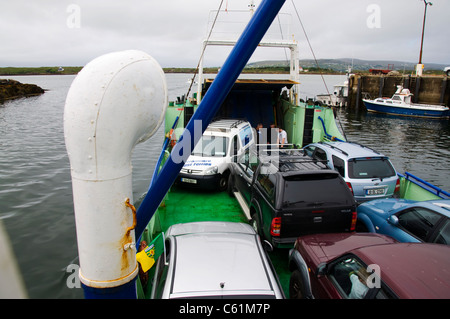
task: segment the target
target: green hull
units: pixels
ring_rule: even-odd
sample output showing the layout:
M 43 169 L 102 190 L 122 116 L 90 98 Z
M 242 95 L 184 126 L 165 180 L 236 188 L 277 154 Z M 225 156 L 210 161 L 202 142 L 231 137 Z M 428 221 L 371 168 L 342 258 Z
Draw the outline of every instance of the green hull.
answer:
M 399 197 L 401 198 L 419 201 L 433 200 L 440 199 L 450 199 L 450 194 L 439 188 L 426 182 L 415 176 L 407 172 L 404 175 L 399 173 L 400 181 L 400 188 Z
M 166 231 L 172 224 L 200 221 L 219 221 L 248 222 L 237 201 L 234 197 L 230 197 L 227 192 L 204 191 L 193 189 L 187 189 L 173 186 L 167 194 L 163 202 L 155 214 L 142 235 L 142 239 L 148 243 L 160 233 Z M 322 141 L 328 141 L 336 139 L 345 140 L 337 127 L 333 109 L 319 106 L 313 106 L 302 103 L 296 106 L 285 100 L 279 100 L 271 107 L 267 111 L 273 112 L 271 117 L 275 122 L 282 123 L 294 147 L 302 147 L 307 144 Z M 177 127 L 172 136 L 175 140 L 181 135 L 190 117 L 197 110 L 197 105 L 189 103 L 183 104 L 170 103 L 166 113 L 165 132 L 167 137 L 178 117 Z M 425 188 L 413 182 L 411 177 L 401 175 L 400 197 L 418 200 L 424 200 L 440 198 L 435 190 L 429 187 Z M 279 249 L 269 254 L 287 298 L 289 298 L 289 281 L 291 273 L 288 268 L 288 255 L 289 249 Z M 149 298 L 151 290 L 151 279 L 144 287 L 138 279 L 138 298 Z M 149 278 L 153 277 L 152 268 L 149 272 Z M 165 160 L 170 152 L 165 150 Z M 282 117 L 276 116 L 283 113 Z
M 289 143 L 293 144 L 297 147 L 302 147 L 308 144 L 323 141 L 330 141 L 335 139 L 346 140 L 337 127 L 333 109 L 328 107 L 314 106 L 303 103 L 295 106 L 288 101 L 280 100 L 281 109 L 273 115 L 269 116 L 270 121 L 266 122 L 273 122 L 285 129 L 289 138 Z M 197 110 L 198 105 L 188 103 L 184 104 L 176 104 L 172 103 L 168 108 L 166 112 L 165 129 L 165 135 L 171 131 L 173 125 L 178 117 L 178 124 L 176 129 L 174 129 L 174 136 L 177 140 L 181 135 L 192 114 Z M 283 114 L 283 116 L 277 116 L 277 114 Z M 256 123 L 252 123 L 256 128 Z M 224 117 L 233 117 L 228 115 Z M 268 111 L 273 112 L 270 108 Z

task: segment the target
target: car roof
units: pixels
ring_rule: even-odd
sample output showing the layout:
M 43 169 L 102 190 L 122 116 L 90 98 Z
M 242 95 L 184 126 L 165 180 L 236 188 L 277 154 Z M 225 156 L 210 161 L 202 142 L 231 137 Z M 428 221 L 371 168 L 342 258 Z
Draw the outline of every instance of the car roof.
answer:
M 200 222 L 181 223 L 172 225 L 165 234 L 167 238 L 169 236 L 174 236 L 193 233 L 236 233 L 255 234 L 254 230 L 249 224 L 232 222 L 210 221 L 204 221 Z
M 308 251 L 312 253 L 322 262 L 328 262 L 333 259 L 352 250 L 373 245 L 383 245 L 398 242 L 391 237 L 376 233 L 358 233 L 348 232 L 346 233 L 324 233 L 308 235 L 299 237 L 305 244 Z
M 384 157 L 386 156 L 368 147 L 357 143 L 351 142 L 318 142 L 311 145 L 321 146 L 325 146 L 331 149 L 336 152 L 341 154 L 349 158 L 368 157 Z
M 227 132 L 228 132 L 232 129 L 236 129 L 250 124 L 246 121 L 241 119 L 222 119 L 210 123 L 207 128 L 206 131 Z
M 422 207 L 430 209 L 450 218 L 450 199 L 419 201 L 411 200 L 407 199 L 389 198 L 380 199 L 367 202 L 360 205 L 361 209 L 367 207 L 375 211 L 379 214 L 387 215 L 391 215 L 408 208 L 417 207 Z
M 426 299 L 431 298 L 450 298 L 450 254 L 450 246 L 438 244 L 418 243 L 395 243 L 385 245 L 365 247 L 355 250 L 355 254 L 363 260 L 367 265 L 371 264 L 375 264 L 379 266 L 381 279 L 396 293 L 399 298 Z
M 433 209 L 446 216 L 449 218 L 450 218 L 450 199 L 444 199 L 440 200 L 430 200 L 422 202 L 425 205 L 433 205 Z
M 367 265 L 379 265 L 381 279 L 400 298 L 445 298 L 450 299 L 450 245 L 419 243 L 400 243 L 391 237 L 375 233 L 328 233 L 309 235 L 299 237 L 304 243 L 304 247 L 310 254 L 314 254 L 320 262 L 327 263 L 338 257 L 353 253 Z
M 227 222 L 201 222 L 197 223 L 182 224 L 169 232 L 175 239 L 176 254 L 174 263 L 175 269 L 171 292 L 171 298 L 195 296 L 240 295 L 266 295 L 275 297 L 269 276 L 267 266 L 263 261 L 260 249 L 259 240 L 251 226 L 246 224 Z
M 269 163 L 278 169 L 274 170 L 280 173 L 285 176 L 289 176 L 301 174 L 314 174 L 319 173 L 326 174 L 324 173 L 338 174 L 336 171 L 332 170 L 323 162 L 319 160 L 312 159 L 299 150 L 295 149 L 290 150 L 272 150 L 272 155 L 264 155 L 260 156 L 260 160 L 265 163 Z

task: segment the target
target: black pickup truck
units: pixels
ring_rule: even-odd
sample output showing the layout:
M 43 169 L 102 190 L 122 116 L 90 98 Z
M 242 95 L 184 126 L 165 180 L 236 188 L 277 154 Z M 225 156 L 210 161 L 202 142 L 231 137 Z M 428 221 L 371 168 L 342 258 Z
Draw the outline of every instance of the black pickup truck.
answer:
M 330 169 L 323 163 L 304 155 L 302 150 L 274 151 L 270 156 L 253 153 L 248 153 L 232 162 L 228 190 L 231 196 L 235 196 L 247 217 L 262 239 L 268 241 L 275 247 L 291 247 L 299 235 L 315 233 L 354 231 L 356 222 L 356 203 L 348 187 L 338 172 Z

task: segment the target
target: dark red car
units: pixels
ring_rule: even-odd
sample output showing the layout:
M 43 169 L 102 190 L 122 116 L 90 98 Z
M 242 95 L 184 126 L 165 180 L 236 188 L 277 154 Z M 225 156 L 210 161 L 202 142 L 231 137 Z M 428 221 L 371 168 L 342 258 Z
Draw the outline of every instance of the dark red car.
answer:
M 340 233 L 338 234 L 318 234 L 299 237 L 289 255 L 289 267 L 292 272 L 289 288 L 290 298 L 363 299 L 429 299 L 450 299 L 450 246 L 446 245 L 421 243 L 399 243 L 390 237 L 373 233 Z

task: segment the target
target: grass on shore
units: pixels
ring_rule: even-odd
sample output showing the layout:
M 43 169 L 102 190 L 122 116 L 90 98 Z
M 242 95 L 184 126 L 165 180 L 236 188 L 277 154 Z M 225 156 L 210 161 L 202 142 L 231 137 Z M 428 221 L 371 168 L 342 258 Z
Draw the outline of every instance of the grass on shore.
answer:
M 36 75 L 64 75 L 77 74 L 84 67 L 78 66 L 70 66 L 66 67 L 62 67 L 62 72 L 59 67 L 0 67 L 0 76 Z M 268 73 L 289 74 L 289 67 L 249 67 L 244 69 L 242 73 L 250 73 L 263 74 Z M 308 73 L 301 73 L 304 74 L 346 74 L 343 72 L 338 72 L 332 69 L 316 68 L 309 68 Z M 183 68 L 167 67 L 163 69 L 165 73 L 193 73 L 197 70 L 194 68 Z M 438 70 L 426 70 L 423 75 L 443 75 L 443 72 Z M 204 68 L 204 73 L 218 73 L 219 68 L 215 67 L 208 68 Z M 366 70 L 354 70 L 353 73 L 364 74 L 371 74 Z M 401 71 L 400 74 L 404 73 L 405 75 L 415 73 L 411 70 L 406 70 L 405 72 Z
M 77 74 L 83 67 L 62 67 L 64 71 L 60 71 L 58 67 L 0 67 L 0 75 L 4 76 L 19 75 L 45 75 L 68 74 Z
M 62 67 L 63 71 L 61 71 L 59 67 L 0 67 L 0 76 L 35 75 L 60 75 L 77 74 L 84 67 Z M 289 67 L 261 67 L 257 68 L 245 68 L 242 73 L 255 73 L 259 74 L 270 73 L 289 74 Z M 197 70 L 194 68 L 182 68 L 168 67 L 163 69 L 165 73 L 193 73 Z M 204 68 L 204 73 L 218 73 L 219 68 L 215 67 Z M 331 70 L 321 70 L 326 73 L 333 74 L 339 74 L 339 72 L 334 72 Z

